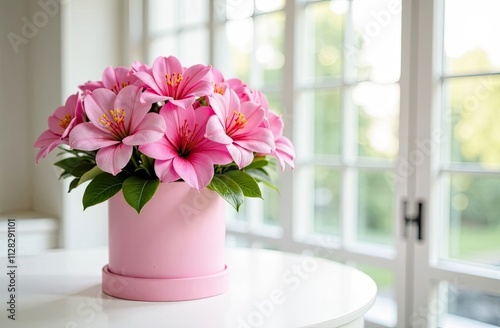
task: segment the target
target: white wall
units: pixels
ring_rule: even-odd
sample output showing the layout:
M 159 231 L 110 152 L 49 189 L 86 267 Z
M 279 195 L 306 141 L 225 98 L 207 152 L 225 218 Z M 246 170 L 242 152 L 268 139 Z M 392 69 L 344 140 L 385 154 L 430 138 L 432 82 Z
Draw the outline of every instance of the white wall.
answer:
M 69 95 L 77 91 L 77 85 L 90 80 L 100 80 L 103 70 L 108 66 L 122 65 L 123 53 L 121 43 L 122 37 L 122 7 L 123 1 L 117 0 L 71 0 L 62 9 L 62 55 L 64 68 L 62 73 L 63 85 L 63 95 Z M 78 247 L 89 247 L 107 244 L 107 208 L 104 203 L 88 209 L 83 212 L 81 202 L 85 185 L 74 190 L 66 196 L 63 208 L 62 234 L 63 238 L 62 243 L 65 247 L 71 248 Z M 70 184 L 66 181 L 65 189 Z
M 2 0 L 0 14 L 0 118 L 0 212 L 8 212 L 29 207 L 31 203 L 32 192 L 30 188 L 32 176 L 31 172 L 33 164 L 30 148 L 30 139 L 31 121 L 27 111 L 28 105 L 27 91 L 28 73 L 27 65 L 28 61 L 28 53 L 22 45 L 20 51 L 16 53 L 12 47 L 7 36 L 10 31 L 19 33 L 22 24 L 21 19 L 27 9 L 27 1 L 10 1 Z
M 102 205 L 83 212 L 81 202 L 83 189 L 75 190 L 70 194 L 66 193 L 68 181 L 59 181 L 57 169 L 51 164 L 56 160 L 55 151 L 38 165 L 34 164 L 36 151 L 32 146 L 38 135 L 47 128 L 47 118 L 71 94 L 77 91 L 77 85 L 88 80 L 100 79 L 102 70 L 109 65 L 123 65 L 121 17 L 123 13 L 123 3 L 119 0 L 15 0 L 0 0 L 0 152 L 0 218 L 9 216 L 11 212 L 28 213 L 35 218 L 57 218 L 60 232 L 59 246 L 74 248 L 107 245 L 107 209 Z

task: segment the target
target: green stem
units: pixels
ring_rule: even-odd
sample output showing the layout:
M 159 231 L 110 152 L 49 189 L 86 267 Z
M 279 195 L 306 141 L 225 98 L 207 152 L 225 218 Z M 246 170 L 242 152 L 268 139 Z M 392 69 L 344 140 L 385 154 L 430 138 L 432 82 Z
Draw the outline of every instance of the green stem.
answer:
M 132 155 L 131 158 L 132 163 L 134 164 L 135 168 L 139 168 L 139 166 L 135 158 L 134 159 L 134 155 Z

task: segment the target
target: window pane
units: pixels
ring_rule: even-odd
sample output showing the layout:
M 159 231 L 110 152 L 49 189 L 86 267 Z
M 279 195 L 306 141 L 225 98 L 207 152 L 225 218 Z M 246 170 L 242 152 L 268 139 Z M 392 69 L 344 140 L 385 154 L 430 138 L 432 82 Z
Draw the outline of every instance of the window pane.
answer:
M 353 66 L 353 78 L 360 80 L 364 80 L 368 79 L 375 82 L 397 82 L 400 77 L 401 55 L 401 0 L 356 0 L 352 2 L 352 21 L 354 33 L 353 42 L 350 41 L 346 47 L 346 53 L 348 62 Z
M 341 100 L 340 89 L 330 89 L 304 92 L 299 98 L 299 101 L 296 109 L 295 122 L 301 122 L 295 125 L 298 137 L 295 142 L 298 158 L 311 158 L 314 154 L 319 155 L 340 155 L 341 121 Z
M 401 72 L 401 0 L 357 0 L 352 2 L 353 6 L 352 13 L 352 21 L 354 29 L 354 42 L 346 47 L 348 59 L 354 67 L 353 77 L 358 80 L 364 80 L 368 79 L 375 82 L 398 82 Z
M 391 85 L 380 85 L 369 83 L 362 83 L 357 85 L 353 88 L 352 97 L 353 103 L 357 107 L 358 117 L 358 152 L 360 157 L 371 157 L 393 159 L 397 156 L 398 150 L 398 132 L 399 110 L 399 85 L 395 84 Z
M 314 224 L 313 227 L 314 232 L 339 235 L 340 231 L 339 215 L 340 211 L 340 172 L 330 167 L 326 167 L 316 166 L 314 170 L 313 209 Z
M 230 78 L 237 77 L 249 83 L 249 79 L 250 65 L 252 56 L 253 38 L 253 33 L 254 27 L 252 18 L 249 19 L 234 21 L 229 21 L 218 29 L 218 33 L 219 37 L 215 40 L 216 45 L 215 49 L 217 68 L 224 72 L 225 78 Z
M 500 21 L 497 16 L 500 11 L 500 2 L 496 0 L 476 0 L 473 5 L 469 0 L 446 0 L 445 5 L 444 30 L 444 68 L 445 74 L 458 74 L 496 71 L 500 70 L 500 46 L 498 42 L 492 41 L 497 39 L 500 28 Z
M 358 174 L 358 202 L 357 215 L 358 219 L 357 230 L 357 237 L 359 241 L 370 242 L 388 245 L 393 244 L 393 210 L 394 196 L 393 191 L 386 178 L 385 172 L 371 171 L 360 170 Z
M 315 81 L 336 80 L 340 79 L 342 72 L 342 39 L 344 24 L 344 13 L 339 13 L 332 9 L 329 2 L 321 2 L 307 5 L 305 15 L 304 27 L 301 34 L 302 43 L 299 48 L 302 52 L 299 57 L 301 59 L 298 80 L 299 83 L 314 83 Z
M 276 191 L 269 188 L 263 185 L 262 184 L 261 188 L 264 201 L 263 203 L 264 211 L 263 222 L 264 224 L 279 225 L 281 224 L 280 219 L 279 211 L 280 203 L 280 194 Z M 275 178 L 273 178 L 276 184 L 279 185 L 279 181 Z
M 338 155 L 340 152 L 340 134 L 341 130 L 340 121 L 340 89 L 334 89 L 332 90 L 319 90 L 314 93 L 314 153 L 319 154 Z
M 149 61 L 151 65 L 158 56 L 163 56 L 167 57 L 171 55 L 178 57 L 184 67 L 202 63 L 208 64 L 208 32 L 204 29 L 195 29 L 193 30 L 188 30 L 177 35 L 168 36 L 154 39 L 149 48 Z M 193 40 L 197 40 L 194 43 Z
M 177 6 L 174 4 L 178 3 L 174 0 L 149 0 L 148 2 L 149 6 L 148 11 L 149 9 L 148 25 L 149 23 L 149 32 L 153 34 L 161 33 L 175 28 L 177 22 L 176 19 L 176 12 Z
M 484 167 L 491 168 L 500 168 L 500 128 L 500 117 L 498 110 L 500 106 L 500 76 L 482 76 L 471 78 L 456 78 L 448 80 L 444 85 L 447 116 L 443 120 L 449 127 L 451 136 L 450 147 L 450 161 L 455 162 L 467 162 L 477 163 Z
M 492 265 L 500 267 L 500 203 L 498 199 L 500 192 L 500 177 L 480 176 L 475 176 L 464 174 L 453 174 L 450 178 L 449 207 L 449 231 L 448 254 L 450 258 Z
M 269 105 L 269 109 L 273 111 L 278 113 L 282 113 L 283 111 L 283 102 L 282 100 L 281 93 L 271 92 L 264 92 L 268 101 Z M 287 119 L 286 117 L 282 117 L 285 123 L 285 126 L 287 123 Z
M 203 64 L 208 64 L 208 31 L 204 29 L 195 29 L 180 33 L 178 37 L 180 41 L 180 50 L 182 55 L 182 59 L 181 63 L 186 66 L 189 66 L 202 63 Z
M 279 10 L 283 8 L 285 4 L 285 0 L 257 0 L 255 1 L 256 11 L 259 12 L 267 12 Z
M 154 34 L 163 33 L 186 26 L 191 26 L 208 22 L 209 6 L 209 1 L 203 0 L 185 0 L 181 1 L 169 0 L 148 0 L 149 8 L 149 31 Z
M 247 0 L 243 1 L 239 0 L 218 0 L 214 2 L 216 2 L 216 6 L 218 5 L 217 3 L 225 3 L 225 7 L 226 17 L 229 20 L 237 20 L 247 18 L 252 16 L 254 12 L 253 0 Z
M 156 38 L 152 41 L 150 45 L 148 54 L 149 56 L 148 61 L 151 66 L 155 59 L 159 56 L 163 56 L 167 57 L 171 55 L 175 56 L 183 60 L 183 59 L 179 50 L 177 40 L 175 36 L 165 36 L 167 37 Z
M 263 15 L 255 18 L 255 35 L 256 39 L 255 50 L 255 55 L 256 65 L 252 69 L 252 74 L 255 74 L 254 79 L 258 84 L 263 85 L 274 84 L 281 81 L 283 77 L 283 69 L 285 58 L 283 51 L 284 43 L 284 30 L 285 16 L 283 12 Z
M 210 1 L 202 0 L 183 0 L 177 2 L 180 7 L 179 10 L 179 22 L 178 22 L 180 26 L 189 26 L 203 24 L 208 22 L 209 11 L 209 7 Z
M 446 306 L 444 315 L 440 318 L 439 327 L 451 328 L 460 327 L 474 328 L 479 327 L 496 327 L 500 326 L 500 295 L 494 295 L 483 293 L 469 289 L 460 288 L 453 284 L 446 282 L 441 282 L 439 290 L 439 300 L 443 301 L 435 303 L 438 306 Z M 442 309 L 435 309 L 439 311 Z

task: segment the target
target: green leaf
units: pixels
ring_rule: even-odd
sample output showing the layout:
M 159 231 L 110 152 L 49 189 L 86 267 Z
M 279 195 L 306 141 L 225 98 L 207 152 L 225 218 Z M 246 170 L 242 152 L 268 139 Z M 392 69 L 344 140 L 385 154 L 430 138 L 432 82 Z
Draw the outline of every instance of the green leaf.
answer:
M 148 175 L 152 177 L 156 177 L 156 175 L 154 173 L 154 160 L 151 158 L 143 154 L 140 155 L 141 162 L 140 167 L 145 170 Z
M 249 165 L 244 168 L 245 170 L 254 169 L 255 169 L 267 166 L 269 163 L 269 162 L 266 157 L 256 157 Z
M 76 178 L 72 180 L 69 186 L 68 193 L 79 185 L 80 178 Z
M 247 173 L 254 178 L 257 182 L 261 182 L 262 183 L 268 187 L 278 192 L 279 194 L 279 189 L 273 182 L 269 175 L 264 169 L 260 168 L 258 169 L 245 170 L 246 174 Z
M 87 159 L 80 157 L 71 157 L 64 159 L 53 164 L 63 169 L 65 171 L 61 174 L 60 178 L 64 178 L 69 176 L 73 176 L 79 178 L 85 173 L 91 169 L 96 165 L 92 163 Z
M 233 180 L 229 177 L 223 174 L 218 174 L 213 177 L 207 188 L 215 191 L 218 193 L 230 204 L 238 211 L 240 207 L 244 200 L 244 195 L 242 190 L 238 184 Z
M 238 170 L 234 170 L 226 173 L 224 175 L 229 177 L 237 183 L 246 197 L 262 198 L 261 190 L 258 184 L 254 178 L 248 174 L 242 171 Z
M 78 185 L 76 186 L 78 186 L 85 182 L 93 179 L 100 174 L 104 172 L 96 165 L 91 169 L 83 174 L 79 180 Z
M 159 179 L 143 179 L 139 177 L 135 176 L 131 176 L 123 182 L 123 194 L 126 201 L 130 205 L 139 213 L 143 207 L 154 195 L 159 185 Z
M 84 193 L 82 202 L 85 209 L 89 207 L 103 202 L 107 200 L 116 194 L 122 187 L 123 179 L 120 175 L 114 176 L 108 173 L 101 173 L 94 178 L 89 184 L 86 189 Z

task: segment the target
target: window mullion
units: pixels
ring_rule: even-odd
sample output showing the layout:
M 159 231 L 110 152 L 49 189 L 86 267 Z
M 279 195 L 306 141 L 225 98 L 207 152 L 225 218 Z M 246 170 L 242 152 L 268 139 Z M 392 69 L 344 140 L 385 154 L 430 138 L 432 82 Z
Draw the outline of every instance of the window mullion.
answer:
M 283 119 L 285 123 L 284 134 L 290 137 L 291 141 L 294 142 L 294 130 L 296 94 L 296 83 L 295 79 L 296 55 L 295 37 L 296 25 L 296 1 L 286 1 L 284 10 L 286 18 L 285 25 L 284 54 L 286 59 L 284 63 L 282 96 L 283 102 Z M 280 188 L 281 192 L 280 203 L 280 213 L 283 230 L 282 248 L 293 245 L 295 241 L 293 237 L 294 232 L 293 215 L 293 207 L 289 204 L 294 204 L 293 195 L 293 181 L 291 171 L 289 169 L 283 174 Z M 307 219 L 312 220 L 312 218 Z

